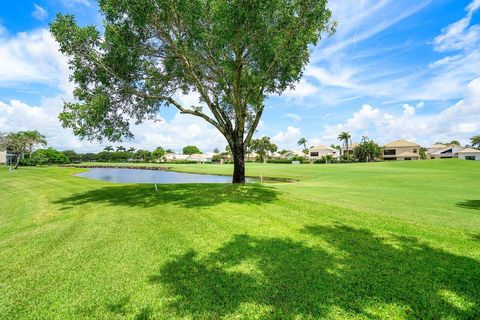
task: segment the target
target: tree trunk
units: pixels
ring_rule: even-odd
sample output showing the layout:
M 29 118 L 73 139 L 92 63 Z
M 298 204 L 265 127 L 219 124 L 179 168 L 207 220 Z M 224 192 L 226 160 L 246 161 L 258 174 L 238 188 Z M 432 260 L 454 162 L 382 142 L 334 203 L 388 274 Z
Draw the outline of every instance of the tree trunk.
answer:
M 22 154 L 18 154 L 14 168 L 15 169 L 17 169 L 19 165 L 20 159 Z
M 244 144 L 241 138 L 235 140 L 234 146 L 231 146 L 232 156 L 233 154 L 234 165 L 233 178 L 232 183 L 237 184 L 241 184 L 245 183 L 245 151 Z

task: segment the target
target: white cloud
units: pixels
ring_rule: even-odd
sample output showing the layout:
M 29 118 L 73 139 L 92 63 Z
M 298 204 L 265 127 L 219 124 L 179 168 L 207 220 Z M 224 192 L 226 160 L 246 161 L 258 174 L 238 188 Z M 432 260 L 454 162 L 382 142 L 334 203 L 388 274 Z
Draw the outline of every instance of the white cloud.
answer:
M 68 68 L 67 58 L 58 51 L 58 45 L 46 28 L 30 32 L 22 32 L 10 37 L 0 34 L 0 59 L 2 66 L 0 69 L 0 86 L 9 87 L 34 83 L 40 83 L 52 86 L 58 88 L 66 94 L 72 93 L 72 86 L 69 82 L 69 76 L 70 72 Z
M 318 91 L 317 87 L 313 85 L 304 78 L 302 78 L 295 86 L 293 89 L 287 89 L 282 95 L 291 98 L 301 98 L 309 96 L 311 96 L 317 93 Z
M 36 19 L 41 21 L 45 20 L 48 16 L 48 12 L 42 7 L 39 5 L 35 3 L 34 4 L 34 11 L 32 12 L 32 16 Z
M 288 126 L 286 130 L 287 131 L 283 131 L 279 132 L 273 136 L 271 140 L 276 144 L 277 144 L 279 148 L 284 149 L 291 149 L 295 150 L 299 147 L 298 146 L 297 142 L 302 136 L 300 129 L 292 126 Z
M 357 44 L 370 38 L 387 29 L 402 20 L 414 14 L 427 6 L 432 0 L 406 0 L 402 1 L 392 0 L 377 1 L 379 0 L 346 0 L 342 1 L 333 1 L 329 2 L 329 7 L 332 12 L 334 20 L 339 22 L 336 33 L 333 37 L 323 40 L 318 49 L 314 54 L 313 61 L 315 62 L 324 59 L 329 59 L 333 57 L 338 53 L 352 47 L 355 48 Z
M 331 143 L 335 142 L 336 137 L 340 131 L 352 131 L 353 138 L 358 141 L 364 134 L 382 143 L 398 139 L 410 139 L 426 145 L 438 141 L 455 139 L 467 143 L 471 136 L 478 133 L 480 129 L 480 77 L 468 83 L 464 98 L 453 105 L 436 114 L 416 114 L 416 107 L 406 104 L 402 106 L 403 112 L 387 112 L 370 105 L 364 105 L 342 124 L 325 126 L 322 139 Z
M 449 65 L 449 64 L 458 60 L 464 56 L 462 55 L 458 54 L 460 55 L 447 56 L 438 60 L 437 60 L 434 62 L 429 64 L 428 67 L 428 68 L 433 69 L 442 66 Z
M 316 99 L 318 105 L 337 105 L 366 96 L 384 99 L 390 102 L 397 102 L 417 100 L 435 101 L 461 98 L 466 84 L 480 75 L 480 50 L 476 44 L 480 34 L 479 25 L 471 25 L 471 16 L 480 7 L 479 0 L 472 1 L 468 7 L 465 19 L 445 27 L 440 35 L 430 43 L 416 43 L 411 39 L 385 46 L 364 46 L 363 42 L 389 29 L 396 23 L 419 12 L 433 1 L 423 1 L 409 0 L 403 1 L 387 0 L 383 1 L 367 0 L 348 0 L 329 3 L 334 19 L 340 23 L 334 36 L 322 39 L 314 50 L 310 64 L 304 72 L 308 80 L 310 95 Z M 421 66 L 414 60 L 407 64 L 399 64 L 396 58 L 406 52 L 415 53 L 416 46 L 431 45 L 438 49 L 456 48 L 463 52 L 441 58 Z
M 466 9 L 467 13 L 466 16 L 442 29 L 442 33 L 434 39 L 434 46 L 435 50 L 440 52 L 451 51 L 455 51 L 469 48 L 474 46 L 480 38 L 480 25 L 470 25 L 474 13 L 480 8 L 480 4 L 478 0 L 473 0 Z

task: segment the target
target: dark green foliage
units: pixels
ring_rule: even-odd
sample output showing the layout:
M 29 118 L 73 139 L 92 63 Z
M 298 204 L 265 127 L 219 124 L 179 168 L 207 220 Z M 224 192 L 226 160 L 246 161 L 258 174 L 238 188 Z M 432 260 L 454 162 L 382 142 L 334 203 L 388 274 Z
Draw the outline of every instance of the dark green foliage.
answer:
M 187 155 L 198 154 L 202 153 L 198 147 L 191 145 L 187 146 L 185 146 L 182 151 L 183 151 L 183 154 Z
M 164 149 L 161 147 L 157 147 L 151 154 L 151 155 L 155 160 L 159 161 L 164 157 L 166 153 Z
M 423 147 L 420 147 L 419 151 L 420 159 L 427 159 L 427 153 L 428 149 Z
M 381 147 L 372 140 L 367 139 L 369 138 L 365 138 L 360 144 L 355 147 L 354 152 L 354 157 L 359 161 L 366 162 L 373 161 L 381 156 Z
M 270 141 L 270 137 L 265 136 L 259 139 L 252 139 L 249 145 L 251 151 L 256 152 L 258 155 L 258 161 L 263 162 L 268 159 L 268 155 L 272 153 L 277 151 L 278 148 L 276 144 L 275 144 Z
M 31 160 L 38 165 L 61 164 L 65 164 L 70 163 L 70 161 L 68 157 L 64 154 L 53 148 L 49 148 L 47 149 L 40 149 L 33 152 L 32 155 Z
M 151 152 L 147 150 L 140 149 L 136 151 L 134 155 L 134 159 L 137 161 L 147 162 L 151 160 L 152 158 L 152 154 Z
M 61 152 L 68 158 L 71 163 L 77 163 L 82 161 L 83 159 L 81 154 L 77 154 L 74 150 L 65 150 Z

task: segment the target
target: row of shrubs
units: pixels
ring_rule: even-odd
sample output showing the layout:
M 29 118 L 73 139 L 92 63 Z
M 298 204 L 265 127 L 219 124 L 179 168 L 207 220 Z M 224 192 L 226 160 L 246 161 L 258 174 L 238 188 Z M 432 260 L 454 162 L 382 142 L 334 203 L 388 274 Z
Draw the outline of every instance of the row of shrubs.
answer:
M 31 155 L 27 155 L 24 159 L 20 159 L 20 165 L 25 166 L 47 165 L 54 164 L 66 164 L 70 163 L 69 158 L 61 152 L 60 152 L 53 148 L 49 148 L 47 149 L 41 149 L 34 151 Z

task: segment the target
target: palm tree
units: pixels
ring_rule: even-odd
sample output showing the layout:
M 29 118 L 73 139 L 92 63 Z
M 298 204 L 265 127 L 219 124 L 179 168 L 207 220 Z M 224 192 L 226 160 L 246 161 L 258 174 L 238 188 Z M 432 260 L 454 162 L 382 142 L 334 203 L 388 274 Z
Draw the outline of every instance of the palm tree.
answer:
M 475 147 L 480 148 L 480 135 L 477 135 L 473 137 L 472 136 L 471 141 L 472 147 Z
M 136 148 L 132 147 L 130 147 L 127 151 L 127 152 L 132 153 L 134 153 L 136 150 Z
M 303 152 L 306 156 L 307 154 L 307 150 L 308 150 L 306 146 L 307 140 L 303 137 L 299 139 L 297 143 L 298 146 L 302 146 L 302 144 L 304 148 Z
M 125 152 L 126 150 L 126 148 L 122 146 L 118 146 L 116 149 L 117 152 Z
M 114 150 L 112 146 L 106 146 L 103 150 L 107 152 L 112 152 Z
M 37 131 L 35 130 L 33 131 L 24 131 L 23 134 L 27 143 L 30 157 L 31 158 L 33 150 L 33 148 L 37 145 L 46 145 L 47 143 L 45 136 L 44 136 Z
M 340 141 L 343 141 L 346 151 L 345 159 L 346 158 L 349 156 L 349 144 L 351 144 L 351 136 L 349 132 L 347 131 L 340 133 L 337 139 Z

